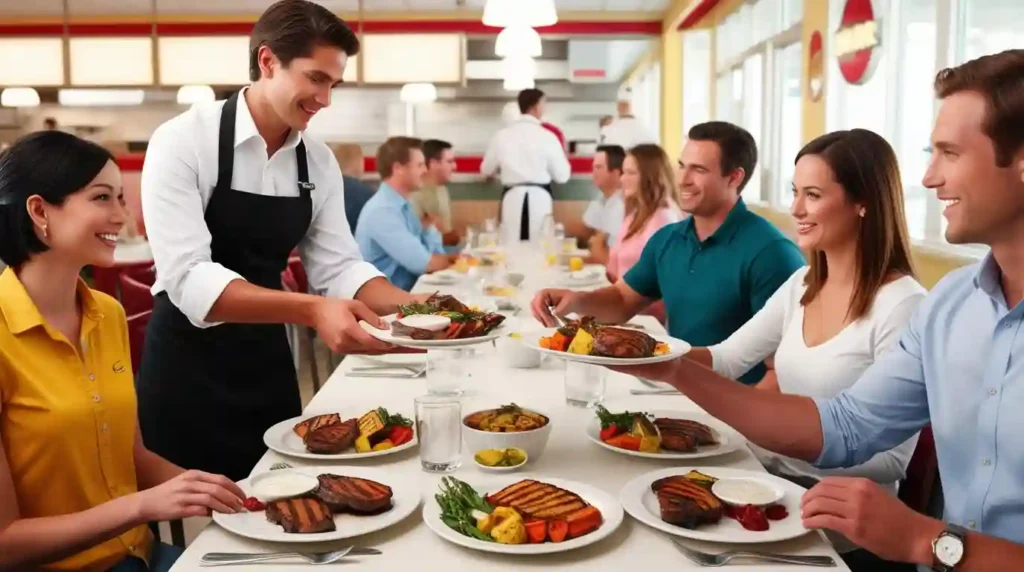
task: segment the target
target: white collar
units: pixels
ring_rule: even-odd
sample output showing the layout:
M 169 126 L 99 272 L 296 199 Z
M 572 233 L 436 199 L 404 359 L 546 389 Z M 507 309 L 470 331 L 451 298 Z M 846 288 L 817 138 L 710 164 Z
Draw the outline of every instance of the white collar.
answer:
M 518 121 L 523 122 L 527 122 L 539 125 L 541 124 L 541 120 L 532 115 L 528 114 L 521 114 Z
M 249 86 L 245 86 L 240 90 L 236 107 L 235 130 L 235 134 L 234 147 L 236 148 L 253 138 L 259 138 L 265 144 L 257 129 L 246 101 L 244 95 Z M 293 148 L 297 146 L 301 139 L 301 132 L 291 130 L 284 144 L 280 150 L 285 150 Z

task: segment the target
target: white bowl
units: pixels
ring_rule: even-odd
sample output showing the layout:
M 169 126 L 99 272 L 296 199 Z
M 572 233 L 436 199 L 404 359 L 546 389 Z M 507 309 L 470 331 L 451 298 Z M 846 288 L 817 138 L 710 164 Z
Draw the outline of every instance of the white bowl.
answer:
M 524 451 L 524 459 L 522 463 L 512 466 L 489 466 L 479 463 L 476 459 L 476 454 L 481 451 L 477 451 L 473 453 L 474 463 L 479 469 L 485 472 L 498 473 L 507 473 L 519 470 L 525 466 L 530 460 L 529 454 Z
M 530 369 L 539 367 L 542 359 L 542 355 L 538 350 L 526 345 L 519 339 L 506 336 L 496 340 L 497 349 L 502 356 L 509 367 L 520 369 Z
M 262 503 L 270 502 L 284 498 L 298 497 L 314 490 L 320 485 L 317 477 L 303 471 L 295 469 L 283 469 L 285 470 L 270 471 L 257 475 L 250 480 L 255 495 Z
M 468 450 L 474 452 L 489 449 L 498 449 L 517 448 L 523 450 L 527 455 L 528 460 L 535 461 L 540 458 L 547 444 L 551 431 L 553 421 L 548 414 L 529 407 L 524 408 L 544 416 L 548 419 L 548 423 L 540 428 L 528 431 L 518 432 L 491 432 L 474 429 L 465 424 L 465 419 L 474 412 L 464 415 L 462 425 L 462 434 Z
M 760 507 L 768 506 L 779 502 L 785 495 L 784 491 L 772 482 L 763 479 L 751 478 L 728 478 L 717 480 L 712 486 L 711 490 L 713 494 L 725 503 L 735 506 L 743 506 L 750 504 Z M 737 490 L 737 487 L 748 487 L 757 491 L 747 491 Z

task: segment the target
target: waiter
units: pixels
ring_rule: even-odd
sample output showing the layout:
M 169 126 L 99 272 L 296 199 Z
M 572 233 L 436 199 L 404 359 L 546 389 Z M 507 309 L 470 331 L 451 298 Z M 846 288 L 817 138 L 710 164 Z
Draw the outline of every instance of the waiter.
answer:
M 261 436 L 271 425 L 301 414 L 300 396 L 284 323 L 312 326 L 335 353 L 374 353 L 392 349 L 368 335 L 357 323 L 361 319 L 380 326 L 379 313 L 393 313 L 397 304 L 412 302 L 413 297 L 389 284 L 373 266 L 363 261 L 346 222 L 342 175 L 329 147 L 303 134 L 312 116 L 330 103 L 331 89 L 340 84 L 347 60 L 358 53 L 359 43 L 354 33 L 330 11 L 307 0 L 281 0 L 266 10 L 255 25 L 250 38 L 250 78 L 253 83 L 225 101 L 200 104 L 157 128 L 149 144 L 142 175 L 143 211 L 156 266 L 155 303 L 137 383 L 140 423 L 146 446 L 176 464 L 226 475 L 235 480 L 245 478 L 266 450 Z M 281 292 L 281 274 L 296 246 L 307 271 L 311 290 L 324 296 Z
M 490 143 L 481 166 L 481 173 L 489 177 L 499 175 L 503 189 L 501 204 L 502 238 L 506 240 L 528 240 L 533 236 L 537 236 L 544 216 L 552 214 L 551 182 L 565 183 L 571 175 L 571 169 L 563 147 L 552 132 L 544 128 L 541 122 L 544 106 L 544 93 L 537 89 L 527 89 L 519 92 L 517 101 L 520 114 L 518 119 L 498 132 Z

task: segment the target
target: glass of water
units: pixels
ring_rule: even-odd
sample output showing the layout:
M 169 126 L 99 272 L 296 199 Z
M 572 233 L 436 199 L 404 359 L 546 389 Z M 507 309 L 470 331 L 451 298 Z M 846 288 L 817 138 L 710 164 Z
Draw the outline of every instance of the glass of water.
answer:
M 415 409 L 416 427 L 420 450 L 421 464 L 424 471 L 439 473 L 454 472 L 461 464 L 462 431 L 461 404 L 457 398 L 428 395 L 415 398 Z
M 431 349 L 427 350 L 426 371 L 426 382 L 428 393 L 435 396 L 458 397 L 464 393 L 466 383 L 470 375 L 470 367 L 474 350 L 470 348 L 460 348 L 456 349 Z
M 593 407 L 602 402 L 605 397 L 607 368 L 599 366 L 565 360 L 565 389 L 566 403 L 571 406 L 585 408 Z

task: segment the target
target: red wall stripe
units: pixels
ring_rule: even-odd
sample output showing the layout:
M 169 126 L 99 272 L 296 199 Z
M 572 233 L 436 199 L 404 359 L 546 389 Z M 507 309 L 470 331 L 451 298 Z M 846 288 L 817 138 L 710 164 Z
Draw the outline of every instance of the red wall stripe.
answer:
M 701 2 L 693 8 L 687 16 L 680 24 L 676 30 L 681 30 L 689 28 L 695 25 L 699 22 L 713 9 L 719 4 L 720 0 L 698 0 Z

